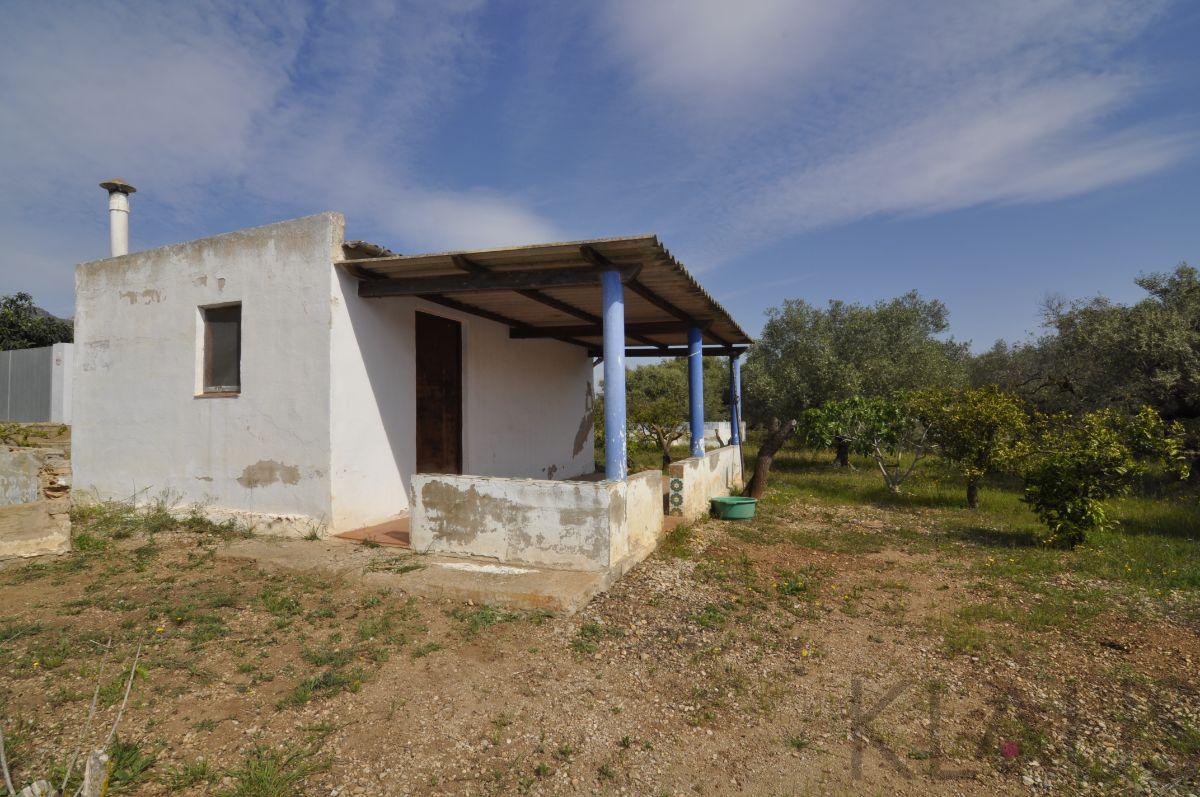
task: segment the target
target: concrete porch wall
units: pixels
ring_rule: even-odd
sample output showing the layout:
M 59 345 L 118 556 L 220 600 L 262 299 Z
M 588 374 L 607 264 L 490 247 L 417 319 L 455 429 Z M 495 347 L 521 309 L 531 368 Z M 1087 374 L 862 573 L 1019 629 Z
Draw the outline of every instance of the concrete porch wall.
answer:
M 625 482 L 608 481 L 588 482 L 539 480 L 436 474 L 414 474 L 411 543 L 415 550 L 490 557 L 503 561 L 557 568 L 591 571 L 622 568 L 648 554 L 655 546 L 662 529 L 661 476 L 656 470 L 635 475 Z
M 681 516 L 688 522 L 709 514 L 710 498 L 729 495 L 743 487 L 743 478 L 741 452 L 739 446 L 725 446 L 709 452 L 703 456 L 680 459 L 669 466 L 669 498 L 670 514 Z

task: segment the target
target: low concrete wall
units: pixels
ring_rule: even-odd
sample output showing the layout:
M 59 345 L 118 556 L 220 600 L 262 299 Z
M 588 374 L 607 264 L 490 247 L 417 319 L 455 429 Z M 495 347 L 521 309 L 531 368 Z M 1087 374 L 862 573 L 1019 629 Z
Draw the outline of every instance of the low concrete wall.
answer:
M 629 476 L 624 485 L 626 531 L 622 536 L 627 542 L 627 550 L 621 555 L 639 561 L 656 548 L 662 534 L 664 522 L 663 491 L 663 477 L 660 470 L 642 472 Z
M 602 481 L 592 482 L 538 480 L 434 474 L 419 474 L 412 476 L 413 496 L 410 539 L 416 550 L 491 557 L 504 561 L 554 568 L 595 571 L 627 566 L 648 554 L 656 545 L 663 526 L 661 476 L 656 470 L 633 475 L 627 482 Z
M 693 457 L 676 461 L 669 467 L 669 510 L 671 515 L 682 516 L 686 522 L 709 515 L 710 498 L 730 495 L 744 486 L 740 446 L 727 446 L 711 451 L 700 457 Z
M 64 552 L 70 548 L 70 462 L 62 449 L 17 447 L 0 447 L 0 559 Z

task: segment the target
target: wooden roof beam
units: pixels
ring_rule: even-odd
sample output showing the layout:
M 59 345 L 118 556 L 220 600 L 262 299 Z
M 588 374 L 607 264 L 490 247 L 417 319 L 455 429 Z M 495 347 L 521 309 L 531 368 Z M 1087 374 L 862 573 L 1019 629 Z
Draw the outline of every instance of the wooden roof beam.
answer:
M 495 312 L 464 302 L 449 297 L 433 294 L 420 297 L 428 301 L 461 312 L 478 316 L 510 327 L 510 334 L 518 330 L 525 331 L 533 328 L 523 322 Z M 588 343 L 569 336 L 555 336 L 556 340 L 590 349 L 594 348 L 593 344 Z
M 672 346 L 665 349 L 637 348 L 626 348 L 625 354 L 627 358 L 670 357 L 686 357 L 690 354 L 687 347 Z M 749 350 L 747 346 L 739 346 L 707 345 L 702 348 L 702 356 L 732 356 L 744 353 Z M 603 354 L 601 348 L 591 345 L 590 354 L 594 357 L 599 357 Z
M 583 337 L 601 337 L 603 333 L 603 323 L 596 324 L 551 326 L 530 326 L 526 329 L 512 331 L 509 337 L 518 339 L 531 338 L 551 338 L 563 335 Z M 639 323 L 627 323 L 625 327 L 626 337 L 635 338 L 644 335 L 686 332 L 691 325 L 683 322 L 643 322 Z M 654 343 L 650 345 L 663 349 L 670 348 L 667 344 Z
M 516 291 L 519 295 L 554 309 L 564 314 L 569 315 L 592 324 L 602 324 L 602 319 L 594 314 L 535 289 L 525 289 Z M 489 272 L 488 267 L 479 264 L 462 255 L 452 255 L 451 260 L 457 268 L 468 273 L 479 274 Z M 665 344 L 639 334 L 630 334 L 627 327 L 627 336 L 644 344 L 662 348 Z

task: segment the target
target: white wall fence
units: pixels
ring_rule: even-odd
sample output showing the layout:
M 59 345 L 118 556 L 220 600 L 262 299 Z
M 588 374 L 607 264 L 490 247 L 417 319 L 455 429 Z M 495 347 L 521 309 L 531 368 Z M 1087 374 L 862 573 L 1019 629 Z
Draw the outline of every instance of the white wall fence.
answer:
M 0 352 L 0 422 L 47 422 L 70 423 L 71 381 L 73 345 L 68 342 L 45 347 Z

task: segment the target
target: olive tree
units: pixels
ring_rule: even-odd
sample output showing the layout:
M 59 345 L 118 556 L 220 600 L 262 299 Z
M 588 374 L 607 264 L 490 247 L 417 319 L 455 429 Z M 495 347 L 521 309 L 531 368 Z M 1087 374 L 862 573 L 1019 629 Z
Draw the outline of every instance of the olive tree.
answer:
M 757 464 L 746 494 L 764 489 L 770 460 L 794 433 L 804 411 L 855 396 L 886 397 L 903 390 L 934 386 L 965 384 L 969 355 L 966 345 L 943 337 L 948 329 L 948 313 L 943 303 L 912 293 L 870 305 L 831 301 L 824 309 L 800 300 L 789 300 L 767 311 L 767 320 L 743 370 L 745 420 L 768 430 L 758 455 L 766 459 L 766 468 Z M 835 437 L 831 442 L 838 464 L 848 465 L 849 441 Z
M 670 447 L 688 432 L 688 387 L 686 375 L 681 369 L 663 363 L 639 367 L 629 371 L 626 377 L 626 394 L 628 421 L 631 432 L 643 442 L 655 445 L 661 451 L 662 465 L 665 469 L 672 461 Z
M 806 411 L 801 424 L 810 440 L 828 446 L 835 440 L 844 441 L 851 452 L 873 459 L 880 471 L 888 491 L 899 494 L 903 483 L 912 473 L 918 463 L 932 451 L 928 427 L 909 407 L 907 401 L 876 397 L 868 398 L 859 396 L 842 401 L 829 402 L 819 408 Z

